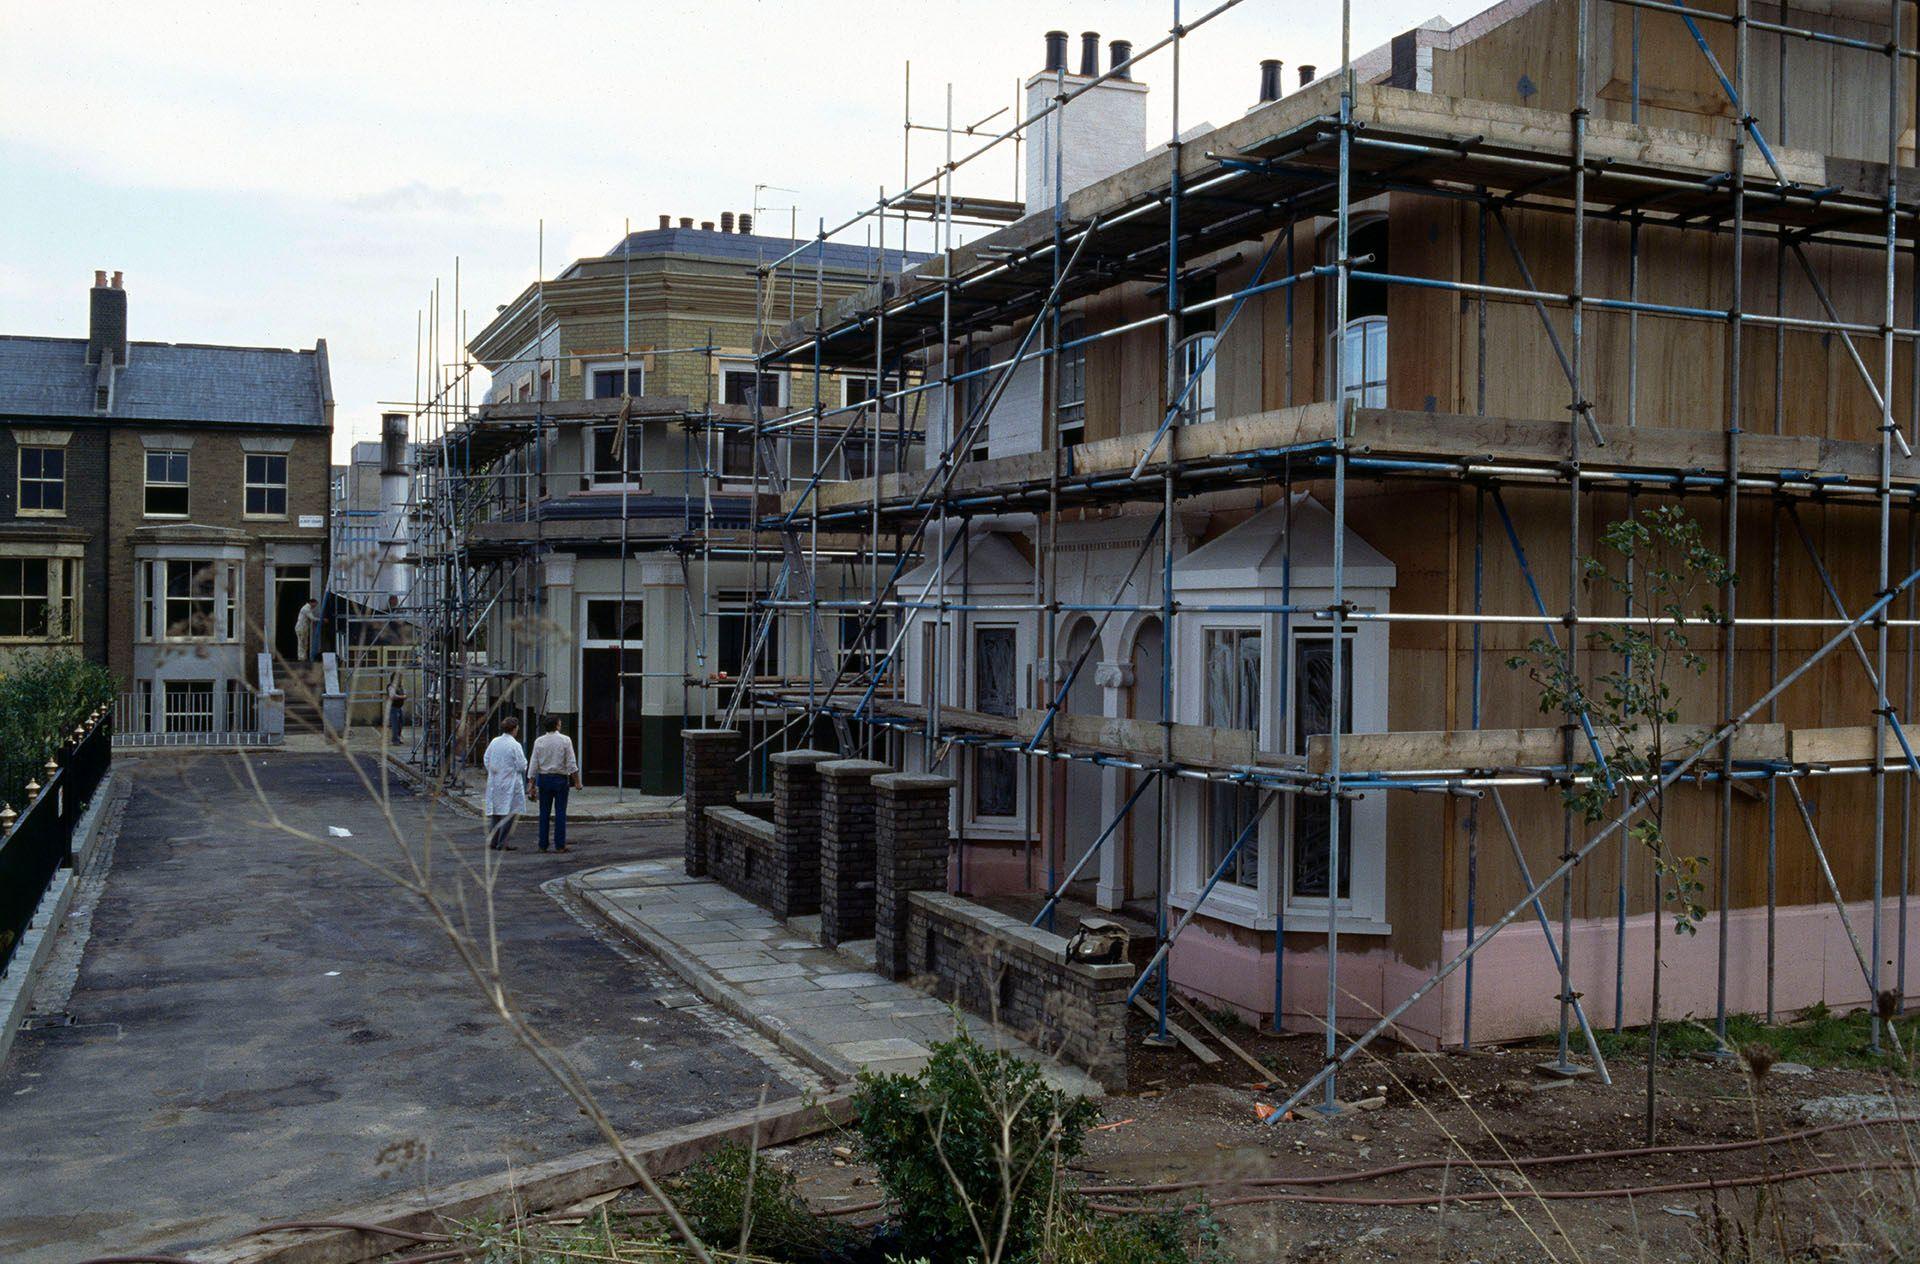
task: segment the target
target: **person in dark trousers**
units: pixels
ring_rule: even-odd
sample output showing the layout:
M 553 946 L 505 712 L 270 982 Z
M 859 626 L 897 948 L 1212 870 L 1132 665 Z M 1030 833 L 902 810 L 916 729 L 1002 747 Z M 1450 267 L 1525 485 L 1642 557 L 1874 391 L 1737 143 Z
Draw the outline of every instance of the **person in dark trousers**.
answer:
M 529 793 L 537 792 L 539 809 L 539 851 L 546 852 L 549 847 L 549 822 L 551 816 L 553 849 L 557 854 L 566 852 L 567 805 L 570 789 L 582 787 L 576 751 L 571 740 L 561 729 L 561 720 L 557 715 L 548 718 L 545 732 L 534 742 L 529 763 Z
M 408 697 L 403 679 L 400 673 L 394 672 L 391 678 L 387 696 L 389 725 L 392 744 L 398 745 L 402 740 Z

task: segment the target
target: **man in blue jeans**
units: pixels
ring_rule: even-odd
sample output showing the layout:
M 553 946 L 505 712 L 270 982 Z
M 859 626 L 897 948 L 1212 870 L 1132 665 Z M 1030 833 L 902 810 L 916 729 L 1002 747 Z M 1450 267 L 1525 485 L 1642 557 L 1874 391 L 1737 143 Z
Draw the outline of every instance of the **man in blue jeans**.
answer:
M 545 732 L 534 743 L 528 763 L 529 793 L 538 793 L 539 849 L 543 853 L 549 850 L 549 821 L 553 822 L 552 834 L 553 852 L 566 853 L 566 814 L 570 788 L 578 788 L 582 785 L 576 753 L 570 738 L 561 731 L 561 720 L 557 715 L 548 718 Z

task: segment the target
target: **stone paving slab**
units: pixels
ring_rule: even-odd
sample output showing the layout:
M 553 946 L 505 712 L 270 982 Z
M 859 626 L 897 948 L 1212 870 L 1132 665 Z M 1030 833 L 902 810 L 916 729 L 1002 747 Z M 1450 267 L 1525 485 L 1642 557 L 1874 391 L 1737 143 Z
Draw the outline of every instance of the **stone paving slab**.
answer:
M 1055 1085 L 1089 1097 L 1103 1091 L 1083 1070 L 1050 1060 L 974 1015 L 960 1014 L 908 984 L 893 982 L 872 971 L 872 942 L 830 950 L 816 943 L 817 917 L 784 924 L 715 882 L 687 877 L 679 860 L 651 859 L 595 869 L 567 879 L 574 893 L 617 931 L 661 958 L 697 993 L 761 1031 L 791 1053 L 831 1076 L 848 1081 L 864 1070 L 892 1073 L 916 1070 L 930 1055 L 930 1046 L 952 1036 L 957 1021 L 989 1047 L 1005 1048 L 1040 1064 Z

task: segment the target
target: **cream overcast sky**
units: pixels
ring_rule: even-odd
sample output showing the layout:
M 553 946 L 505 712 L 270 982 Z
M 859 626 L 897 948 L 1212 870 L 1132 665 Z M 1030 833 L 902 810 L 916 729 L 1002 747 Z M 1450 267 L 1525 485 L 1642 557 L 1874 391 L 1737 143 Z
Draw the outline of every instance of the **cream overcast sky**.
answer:
M 1013 103 L 1018 80 L 1042 65 L 1042 33 L 1052 27 L 1148 44 L 1170 26 L 1172 2 L 884 2 L 529 3 L 94 3 L 0 0 L 0 333 L 82 336 L 93 269 L 125 270 L 134 338 L 295 346 L 329 340 L 337 405 L 337 450 L 377 432 L 378 401 L 412 398 L 416 317 L 437 275 L 450 285 L 456 255 L 472 329 L 537 276 L 537 224 L 545 218 L 547 274 L 617 242 L 624 218 L 650 228 L 660 212 L 706 219 L 753 207 L 755 184 L 784 187 L 761 195 L 764 228 L 836 223 L 901 181 L 902 66 L 911 59 L 915 121 L 939 124 L 949 80 L 961 124 Z M 1189 38 L 1183 51 L 1181 127 L 1228 121 L 1254 101 L 1260 57 L 1282 57 L 1290 87 L 1300 63 L 1337 64 L 1340 12 L 1334 0 L 1248 0 Z M 1437 14 L 1457 22 L 1485 5 L 1473 0 L 1371 0 L 1353 5 L 1355 55 Z M 1151 86 L 1149 135 L 1164 138 L 1170 123 L 1169 62 L 1163 52 L 1137 71 Z M 1011 149 L 984 159 L 958 183 L 961 191 L 1010 196 Z M 930 172 L 942 138 L 916 138 L 914 178 Z M 1187 0 L 1188 22 L 1212 6 Z

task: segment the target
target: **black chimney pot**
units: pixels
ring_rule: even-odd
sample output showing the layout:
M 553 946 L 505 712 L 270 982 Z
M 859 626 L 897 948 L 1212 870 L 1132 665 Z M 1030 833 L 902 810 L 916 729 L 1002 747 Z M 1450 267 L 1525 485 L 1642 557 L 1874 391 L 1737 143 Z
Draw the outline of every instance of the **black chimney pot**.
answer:
M 1049 74 L 1066 70 L 1068 34 L 1063 31 L 1055 30 L 1047 32 L 1045 37 L 1046 53 L 1045 71 Z
M 1282 95 L 1282 62 L 1278 59 L 1263 59 L 1260 64 L 1260 81 L 1259 100 L 1262 104 L 1278 100 Z
M 720 232 L 728 234 L 734 233 L 734 213 L 729 211 L 722 211 L 720 218 Z
M 740 234 L 751 235 L 753 231 L 753 215 L 749 213 L 740 213 L 738 220 L 738 230 Z
M 1125 64 L 1132 58 L 1132 45 L 1130 40 L 1115 39 L 1109 42 L 1110 69 L 1114 78 L 1120 80 L 1131 80 L 1131 67 Z
M 1079 74 L 1091 78 L 1099 75 L 1099 33 L 1090 31 L 1082 33 L 1081 56 Z
M 1309 85 L 1316 77 L 1316 67 L 1311 64 L 1303 64 L 1298 68 L 1299 84 L 1303 88 Z

